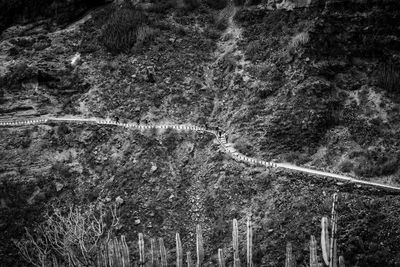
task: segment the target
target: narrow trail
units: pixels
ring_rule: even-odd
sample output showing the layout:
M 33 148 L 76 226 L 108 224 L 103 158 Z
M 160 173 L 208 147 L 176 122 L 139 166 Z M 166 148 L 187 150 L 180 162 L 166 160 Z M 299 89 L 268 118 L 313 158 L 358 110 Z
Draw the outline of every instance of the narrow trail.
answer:
M 0 121 L 0 127 L 15 127 L 27 125 L 42 124 L 64 122 L 74 123 L 78 122 L 103 125 L 111 125 L 128 128 L 141 130 L 152 129 L 173 129 L 187 131 L 194 131 L 202 133 L 206 133 L 214 135 L 223 150 L 238 162 L 245 162 L 252 165 L 261 166 L 267 168 L 278 168 L 301 172 L 316 175 L 325 178 L 331 178 L 345 182 L 375 187 L 377 188 L 400 192 L 400 187 L 365 181 L 338 174 L 326 172 L 298 166 L 287 163 L 277 163 L 248 157 L 236 151 L 236 150 L 231 143 L 226 142 L 226 137 L 223 133 L 220 137 L 218 132 L 189 124 L 159 124 L 145 125 L 134 123 L 124 123 L 98 118 L 84 118 L 73 116 L 66 116 L 64 117 L 45 117 L 38 119 L 31 119 L 23 121 Z

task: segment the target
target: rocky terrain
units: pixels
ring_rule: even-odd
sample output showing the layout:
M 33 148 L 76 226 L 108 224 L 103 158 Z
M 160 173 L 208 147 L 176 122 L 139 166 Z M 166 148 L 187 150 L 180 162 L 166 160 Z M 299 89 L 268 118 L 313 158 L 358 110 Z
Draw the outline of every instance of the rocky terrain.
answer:
M 190 123 L 223 129 L 240 152 L 249 156 L 343 173 L 360 178 L 399 186 L 399 100 L 400 20 L 399 5 L 394 1 L 331 1 L 329 5 L 313 0 L 310 7 L 299 1 L 250 1 L 246 4 L 224 8 L 208 1 L 192 5 L 187 1 L 170 2 L 146 1 L 138 3 L 140 10 L 120 2 L 101 6 L 77 1 L 77 6 L 60 9 L 67 13 L 76 10 L 75 16 L 65 16 L 72 20 L 57 20 L 50 14 L 43 14 L 40 21 L 12 17 L 1 24 L 0 59 L 0 120 L 63 115 L 93 116 L 154 123 Z M 105 126 L 62 123 L 1 129 L 0 155 L 0 266 L 29 266 L 21 258 L 11 240 L 21 238 L 26 228 L 31 229 L 42 220 L 43 212 L 52 206 L 63 207 L 103 203 L 107 205 L 117 203 L 122 225 L 117 234 L 126 234 L 132 257 L 137 258 L 137 233 L 145 233 L 146 247 L 150 237 L 164 237 L 173 263 L 175 231 L 180 232 L 185 250 L 195 251 L 195 227 L 199 222 L 203 227 L 208 266 L 216 266 L 217 248 L 226 248 L 229 264 L 231 260 L 231 219 L 238 218 L 242 249 L 244 245 L 246 215 L 251 214 L 254 222 L 254 266 L 283 266 L 286 242 L 292 242 L 298 266 L 308 266 L 310 234 L 318 236 L 321 216 L 329 215 L 332 192 L 339 192 L 338 249 L 346 260 L 346 266 L 400 266 L 399 196 L 378 190 L 344 185 L 302 174 L 273 169 L 267 170 L 235 161 L 223 153 L 211 135 L 179 132 L 171 130 L 142 132 Z M 113 50 L 106 33 L 114 18 L 135 13 L 146 38 L 131 47 L 119 46 L 119 51 Z

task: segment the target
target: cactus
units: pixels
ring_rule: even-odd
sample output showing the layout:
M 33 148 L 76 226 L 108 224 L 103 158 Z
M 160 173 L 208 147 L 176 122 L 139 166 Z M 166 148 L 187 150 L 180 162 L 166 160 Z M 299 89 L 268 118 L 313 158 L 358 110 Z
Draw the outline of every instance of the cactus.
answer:
M 114 238 L 112 242 L 113 242 L 114 251 L 116 266 L 123 266 L 121 254 L 121 248 L 119 240 L 116 238 Z
M 328 264 L 329 266 L 330 256 L 330 251 L 329 246 L 330 248 L 329 239 L 328 222 L 328 218 L 326 217 L 322 217 L 321 222 L 321 243 L 323 259 L 327 266 Z
M 145 258 L 144 241 L 143 234 L 141 233 L 138 234 L 139 242 L 138 240 L 139 252 L 139 266 L 144 266 L 145 264 Z
M 337 267 L 337 241 L 336 237 L 337 229 L 337 219 L 336 206 L 338 199 L 338 197 L 336 193 L 333 196 L 332 210 L 331 215 L 331 222 L 332 228 L 331 226 L 330 253 L 330 262 L 329 267 Z
M 179 267 L 183 267 L 183 254 L 181 241 L 179 233 L 176 233 L 176 251 L 177 261 L 176 266 Z
M 238 224 L 236 219 L 233 219 L 233 231 L 232 233 L 233 245 L 234 259 L 233 257 L 234 263 L 233 267 L 240 267 L 239 249 L 238 234 Z
M 167 262 L 166 247 L 165 249 L 163 238 L 159 238 L 160 251 L 161 261 L 161 266 L 163 267 L 167 267 Z
M 286 252 L 285 267 L 293 267 L 293 262 L 292 249 L 292 245 L 289 241 L 286 246 Z
M 250 216 L 248 216 L 247 221 L 247 267 L 253 267 L 252 254 L 252 240 L 253 234 L 252 229 L 251 220 Z
M 187 266 L 190 267 L 194 267 L 194 265 L 191 257 L 191 253 L 189 252 L 187 252 Z
M 122 254 L 123 266 L 130 266 L 129 249 L 128 244 L 127 246 L 126 240 L 124 235 L 122 235 L 121 238 L 121 248 Z
M 337 230 L 337 219 L 336 206 L 338 199 L 336 192 L 333 196 L 333 199 L 331 215 L 331 235 L 329 238 L 328 223 L 328 218 L 324 216 L 321 220 L 321 244 L 323 255 L 323 259 L 326 265 L 330 267 L 337 267 L 337 240 L 336 236 Z
M 152 267 L 156 267 L 160 264 L 158 264 L 158 259 L 156 247 L 155 240 L 153 237 L 150 241 L 151 245 L 151 265 Z
M 339 267 L 345 267 L 344 257 L 343 256 L 339 256 Z
M 317 242 L 315 238 L 315 236 L 311 235 L 310 248 L 310 267 L 317 267 L 319 266 L 318 262 L 317 249 Z
M 115 238 L 112 239 L 107 242 L 100 245 L 98 263 L 97 261 L 97 266 L 102 267 L 125 267 L 130 266 L 129 249 L 127 245 L 125 240 L 125 236 L 121 236 L 121 239 Z
M 218 249 L 218 257 L 219 267 L 225 267 L 225 261 L 223 253 L 223 250 L 222 249 Z
M 204 250 L 203 243 L 202 230 L 200 225 L 197 225 L 196 230 L 196 243 L 197 261 L 197 267 L 199 267 L 202 265 L 204 258 Z

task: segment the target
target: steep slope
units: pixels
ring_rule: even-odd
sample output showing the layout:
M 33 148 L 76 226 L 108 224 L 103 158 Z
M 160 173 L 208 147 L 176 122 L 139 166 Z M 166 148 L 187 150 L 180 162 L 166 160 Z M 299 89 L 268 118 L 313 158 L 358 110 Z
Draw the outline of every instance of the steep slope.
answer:
M 141 49 L 117 55 L 108 52 L 99 41 L 102 28 L 115 7 L 102 8 L 91 14 L 83 24 L 52 31 L 38 25 L 27 37 L 10 36 L 1 41 L 1 119 L 51 115 L 78 114 L 82 116 L 115 117 L 144 122 L 194 123 L 222 129 L 237 149 L 246 155 L 342 171 L 345 160 L 351 160 L 353 167 L 346 168 L 353 175 L 396 175 L 397 168 L 390 172 L 356 171 L 360 163 L 370 166 L 384 164 L 397 166 L 398 122 L 396 97 L 383 91 L 378 85 L 371 69 L 390 55 L 397 55 L 396 32 L 391 26 L 398 18 L 395 7 L 361 5 L 353 9 L 332 9 L 326 13 L 319 7 L 291 11 L 269 10 L 261 6 L 228 8 L 222 11 L 210 10 L 206 5 L 192 11 L 147 9 L 149 25 L 157 31 L 152 41 Z M 227 262 L 231 262 L 231 219 L 239 218 L 241 244 L 243 248 L 246 215 L 251 214 L 254 222 L 254 260 L 256 266 L 283 266 L 286 241 L 292 242 L 298 266 L 307 266 L 309 235 L 319 235 L 320 217 L 330 213 L 330 194 L 340 191 L 338 248 L 349 266 L 396 266 L 400 264 L 399 249 L 399 196 L 370 189 L 341 185 L 293 172 L 269 170 L 237 162 L 219 150 L 219 146 L 211 136 L 173 131 L 128 131 L 108 126 L 63 124 L 1 128 L 0 187 L 0 228 L 3 238 L 0 242 L 0 265 L 24 266 L 10 238 L 21 238 L 25 227 L 31 228 L 43 218 L 39 215 L 51 205 L 64 206 L 88 204 L 118 204 L 122 226 L 117 234 L 126 234 L 133 258 L 137 257 L 137 233 L 144 232 L 146 247 L 150 237 L 165 237 L 171 264 L 174 256 L 174 235 L 177 230 L 181 233 L 184 249 L 194 251 L 195 224 L 201 223 L 204 230 L 207 262 L 209 266 L 215 266 L 218 248 L 226 248 Z M 365 52 L 355 36 L 367 27 Z M 382 54 L 374 55 L 378 44 L 388 48 Z M 223 18 L 224 30 L 218 30 L 218 13 Z M 380 17 L 391 18 L 389 25 L 376 20 Z M 154 73 L 154 81 L 149 78 L 147 69 Z M 71 64 L 72 58 L 79 58 L 76 64 Z M 386 182 L 397 183 L 391 176 Z M 242 248 L 241 259 L 246 258 Z

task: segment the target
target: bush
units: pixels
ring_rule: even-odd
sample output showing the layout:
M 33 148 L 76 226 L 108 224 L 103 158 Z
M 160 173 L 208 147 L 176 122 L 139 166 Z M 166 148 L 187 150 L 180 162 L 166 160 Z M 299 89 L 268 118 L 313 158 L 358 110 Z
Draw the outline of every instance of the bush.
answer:
M 105 47 L 110 51 L 115 53 L 124 52 L 129 52 L 136 42 L 138 33 L 139 27 L 145 25 L 146 18 L 143 13 L 139 10 L 134 9 L 133 6 L 126 5 L 121 8 L 116 10 L 112 15 L 102 30 L 102 34 L 100 38 Z M 141 32 L 142 36 L 140 37 L 143 38 L 145 33 Z
M 388 175 L 395 173 L 398 170 L 399 156 L 395 154 L 391 153 L 387 154 L 383 152 L 377 151 L 371 150 L 373 151 L 367 151 L 366 153 L 362 153 L 363 155 L 358 165 L 354 169 L 355 174 L 360 176 L 369 177 Z
M 205 1 L 208 6 L 214 9 L 220 10 L 221 9 L 225 8 L 227 6 L 228 2 L 227 0 L 207 0 Z
M 195 9 L 199 7 L 200 5 L 200 4 L 199 0 L 183 0 L 184 5 L 185 9 L 190 11 Z
M 209 27 L 207 27 L 204 32 L 205 36 L 213 40 L 215 40 L 219 39 L 219 38 L 221 34 L 220 32 L 216 30 Z
M 215 23 L 217 28 L 220 30 L 224 30 L 228 27 L 230 16 L 232 15 L 233 11 L 233 7 L 234 6 L 230 5 L 228 6 L 227 6 L 222 10 L 219 12 L 215 19 Z
M 352 171 L 354 167 L 354 164 L 350 161 L 346 160 L 342 162 L 341 163 L 339 167 L 340 171 L 345 172 L 343 173 L 348 173 Z
M 153 4 L 149 9 L 150 12 L 160 13 L 162 14 L 166 14 L 170 9 L 178 7 L 177 6 L 177 1 L 175 0 L 154 0 L 150 2 Z
M 246 0 L 234 0 L 233 2 L 235 6 L 241 6 L 245 4 Z
M 385 65 L 381 66 L 379 71 L 378 72 L 378 85 L 386 91 L 390 93 L 399 92 L 400 92 L 400 70 L 393 64 L 383 64 Z
M 255 40 L 248 43 L 245 53 L 248 58 L 253 60 L 257 57 L 256 56 L 260 50 L 262 46 L 261 47 L 261 42 L 259 40 Z
M 153 38 L 155 31 L 154 29 L 146 25 L 142 25 L 144 26 L 140 26 L 137 31 L 136 44 L 138 45 L 142 45 L 146 43 L 147 42 L 151 41 L 152 37 Z
M 45 218 L 46 220 L 35 228 L 34 232 L 30 233 L 27 229 L 25 237 L 20 240 L 12 240 L 25 260 L 35 266 L 60 266 L 67 263 L 73 266 L 96 266 L 102 260 L 103 248 L 102 244 L 107 244 L 116 229 L 120 227 L 118 214 L 117 216 L 116 205 L 111 210 L 111 216 L 104 208 L 91 206 L 85 209 L 79 208 L 62 211 L 56 208 L 52 215 L 47 214 Z M 61 263 L 60 265 L 55 263 Z
M 52 18 L 61 23 L 69 22 L 74 20 L 81 15 L 87 10 L 92 7 L 103 3 L 106 1 L 86 0 L 77 0 L 73 1 L 57 0 L 0 0 L 0 33 L 9 26 L 19 23 L 28 23 L 40 20 L 46 18 Z M 61 9 L 64 13 L 60 12 Z

